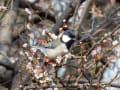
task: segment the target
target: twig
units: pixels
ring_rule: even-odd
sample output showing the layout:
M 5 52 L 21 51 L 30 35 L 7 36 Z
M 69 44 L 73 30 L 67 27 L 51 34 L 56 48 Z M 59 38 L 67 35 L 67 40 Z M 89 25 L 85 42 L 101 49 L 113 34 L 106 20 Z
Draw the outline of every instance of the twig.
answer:
M 0 21 L 2 19 L 5 14 L 5 11 L 2 11 L 0 15 Z M 10 2 L 10 0 L 8 0 L 6 6 L 7 8 L 9 6 Z
M 99 45 L 106 37 L 110 37 L 111 36 L 118 30 L 119 30 L 120 27 L 120 23 L 119 25 L 117 25 L 109 35 L 103 37 L 96 43 L 90 48 L 86 54 L 87 57 L 91 51 L 97 46 L 95 45 Z M 93 32 L 93 36 L 96 36 L 97 35 L 96 31 L 94 34 Z
M 73 80 L 74 81 L 69 81 L 68 85 L 66 85 L 67 87 L 71 86 L 72 87 L 78 87 L 82 85 L 87 86 L 85 85 L 90 86 L 98 86 L 96 85 L 100 84 L 100 87 L 106 86 L 117 87 L 115 88 L 120 88 L 120 84 L 118 83 L 111 82 L 113 83 L 111 83 L 103 81 L 99 82 L 95 81 L 91 84 L 86 80 L 85 79 L 81 79 L 80 81 L 79 79 L 78 85 L 74 84 L 75 81 Z M 63 82 L 68 82 L 65 80 L 63 80 Z

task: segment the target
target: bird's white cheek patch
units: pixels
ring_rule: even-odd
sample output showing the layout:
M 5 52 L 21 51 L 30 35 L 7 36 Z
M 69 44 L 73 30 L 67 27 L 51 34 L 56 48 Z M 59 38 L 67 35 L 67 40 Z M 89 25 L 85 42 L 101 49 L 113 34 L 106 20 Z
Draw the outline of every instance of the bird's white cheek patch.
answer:
M 71 38 L 66 35 L 63 35 L 62 37 L 62 41 L 65 42 L 67 42 L 71 40 Z

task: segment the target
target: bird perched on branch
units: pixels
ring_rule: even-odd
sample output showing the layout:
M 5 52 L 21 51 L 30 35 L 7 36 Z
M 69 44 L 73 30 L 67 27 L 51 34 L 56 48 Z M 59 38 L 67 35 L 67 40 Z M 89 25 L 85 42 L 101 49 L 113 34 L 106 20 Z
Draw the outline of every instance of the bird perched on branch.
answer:
M 54 59 L 58 56 L 64 55 L 67 51 L 68 52 L 69 49 L 76 39 L 75 38 L 75 32 L 72 30 L 66 30 L 61 36 L 58 42 L 57 40 L 57 43 L 59 44 L 55 44 L 51 42 L 52 43 L 49 43 L 43 47 L 41 46 L 35 46 L 31 47 L 39 50 L 40 50 L 42 54 L 49 58 L 50 59 Z

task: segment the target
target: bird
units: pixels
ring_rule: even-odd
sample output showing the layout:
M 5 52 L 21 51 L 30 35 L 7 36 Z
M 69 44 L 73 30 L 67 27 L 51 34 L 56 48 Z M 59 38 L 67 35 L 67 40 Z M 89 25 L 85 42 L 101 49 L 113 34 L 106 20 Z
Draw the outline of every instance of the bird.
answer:
M 73 30 L 69 30 L 69 29 L 65 31 L 64 32 L 61 36 L 59 40 L 60 41 L 57 41 L 58 44 L 53 45 L 53 43 L 48 43 L 47 45 L 43 46 L 32 46 L 32 48 L 34 48 L 38 50 L 40 50 L 41 53 L 50 59 L 54 59 L 58 56 L 62 56 L 63 55 L 67 52 L 68 52 L 70 48 L 75 41 L 76 39 L 75 40 L 76 36 L 75 38 L 75 32 Z

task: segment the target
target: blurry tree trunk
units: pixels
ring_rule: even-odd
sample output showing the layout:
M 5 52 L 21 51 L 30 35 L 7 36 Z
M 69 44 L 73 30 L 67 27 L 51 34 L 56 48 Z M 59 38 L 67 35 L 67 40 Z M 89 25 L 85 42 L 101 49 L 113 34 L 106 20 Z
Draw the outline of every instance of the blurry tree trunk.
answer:
M 63 13 L 60 17 L 56 22 L 56 23 L 52 29 L 55 34 L 58 35 L 59 33 L 59 29 L 63 24 L 63 20 L 67 20 L 66 21 L 70 18 L 70 15 L 71 17 L 74 12 L 76 6 L 78 2 L 77 0 L 72 0 L 69 4 L 65 11 Z
M 12 62 L 11 62 L 9 57 L 8 54 L 9 53 L 11 52 L 9 51 L 11 47 L 12 41 L 12 33 L 13 27 L 15 24 L 16 19 L 17 15 L 18 0 L 14 0 L 14 2 L 12 6 L 13 6 L 15 7 L 11 7 L 11 9 L 7 11 L 6 12 L 1 21 L 0 30 L 0 65 L 2 68 L 0 70 L 1 74 L 0 72 L 0 83 L 3 82 L 3 83 L 6 82 L 10 83 L 12 81 L 14 70 L 14 66 Z M 14 8 L 16 9 L 13 9 Z

